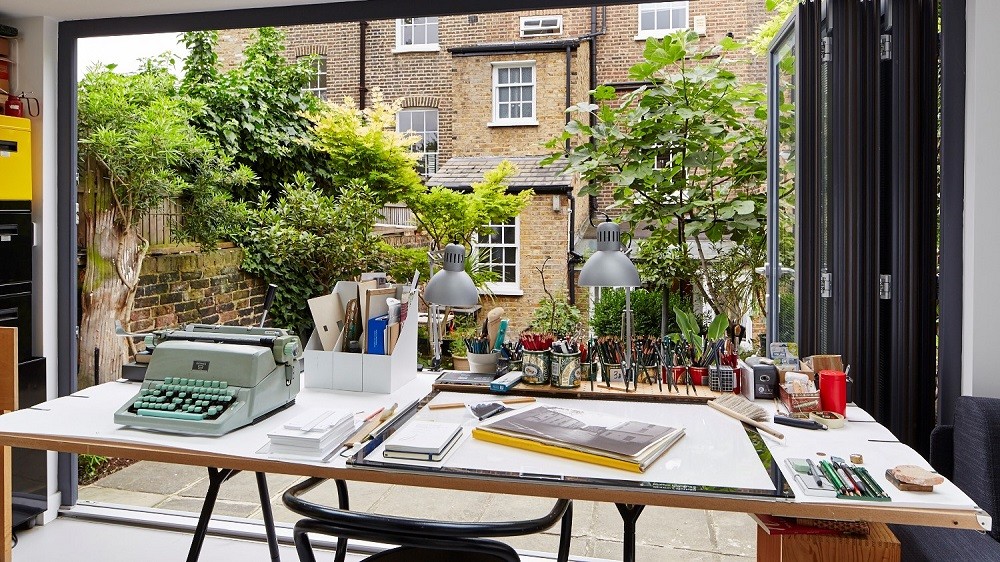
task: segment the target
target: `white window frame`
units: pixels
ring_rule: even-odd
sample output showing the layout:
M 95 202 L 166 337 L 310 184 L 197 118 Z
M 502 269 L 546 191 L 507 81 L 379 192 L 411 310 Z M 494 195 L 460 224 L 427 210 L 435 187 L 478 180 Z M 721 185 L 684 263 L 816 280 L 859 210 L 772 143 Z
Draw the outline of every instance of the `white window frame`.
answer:
M 400 18 L 396 19 L 396 36 L 394 53 L 415 52 L 435 52 L 440 50 L 440 21 L 438 17 L 423 17 L 419 18 Z M 438 34 L 438 41 L 431 43 L 427 42 L 419 44 L 403 44 L 404 27 L 421 25 L 428 26 L 432 24 L 437 28 Z M 419 23 L 414 22 L 409 24 L 404 23 L 404 19 L 421 20 L 425 21 Z M 433 20 L 433 22 L 427 21 L 426 20 Z
M 537 15 L 535 16 L 520 16 L 520 37 L 556 36 L 563 33 L 563 15 Z M 555 28 L 541 28 L 541 21 L 553 19 L 557 22 Z M 526 24 L 530 24 L 536 22 L 533 26 L 539 32 L 532 32 L 532 29 L 526 29 Z
M 308 93 L 316 96 L 322 100 L 326 100 L 329 73 L 327 67 L 327 55 L 317 54 L 299 56 L 297 60 L 305 58 L 314 57 L 310 68 L 312 72 L 310 76 L 308 85 L 300 90 L 303 93 Z
M 501 248 L 515 248 L 515 260 L 514 264 L 516 281 L 512 282 L 492 282 L 486 283 L 486 288 L 480 292 L 488 292 L 498 296 L 522 296 L 524 293 L 520 286 L 522 253 L 521 252 L 521 240 L 520 217 L 516 216 L 513 220 L 513 225 L 489 225 L 492 226 L 513 226 L 514 230 L 514 238 L 515 242 L 512 244 L 480 244 L 478 235 L 474 238 L 473 247 L 473 251 L 478 253 L 484 250 L 488 250 L 496 247 Z
M 411 146 L 411 152 L 420 155 L 424 163 L 426 164 L 428 155 L 434 155 L 434 169 L 430 170 L 428 166 L 425 165 L 424 176 L 429 176 L 437 171 L 439 162 L 438 157 L 440 150 L 440 113 L 437 108 L 427 107 L 410 107 L 401 109 L 397 115 L 396 122 L 396 131 L 402 133 L 412 132 L 412 134 L 422 136 L 423 144 L 421 150 L 415 150 Z M 438 148 L 432 151 L 427 150 L 427 145 L 426 138 L 422 135 L 428 133 L 428 130 L 420 131 L 415 131 L 411 129 L 403 130 L 399 118 L 404 112 L 431 112 L 432 110 L 436 115 L 437 128 L 433 130 Z
M 637 14 L 637 34 L 634 40 L 644 40 L 648 38 L 661 38 L 673 32 L 683 30 L 689 29 L 691 17 L 690 10 L 689 1 L 685 0 L 651 3 L 643 3 L 638 5 Z M 675 10 L 679 10 L 683 9 L 685 15 L 683 27 L 656 28 L 647 30 L 642 30 L 642 19 L 643 13 L 652 11 L 653 12 L 664 9 Z
M 514 126 L 538 126 L 537 115 L 538 111 L 537 100 L 537 70 L 535 60 L 524 60 L 520 61 L 492 62 L 492 121 L 487 125 L 491 127 Z M 499 70 L 506 68 L 523 68 L 529 66 L 532 70 L 532 77 L 531 82 L 520 82 L 515 85 L 518 87 L 531 86 L 531 98 L 532 116 L 528 118 L 523 117 L 513 118 L 500 118 L 499 113 L 499 93 L 501 88 L 515 87 L 513 83 L 499 85 Z M 526 100 L 520 100 L 521 104 Z

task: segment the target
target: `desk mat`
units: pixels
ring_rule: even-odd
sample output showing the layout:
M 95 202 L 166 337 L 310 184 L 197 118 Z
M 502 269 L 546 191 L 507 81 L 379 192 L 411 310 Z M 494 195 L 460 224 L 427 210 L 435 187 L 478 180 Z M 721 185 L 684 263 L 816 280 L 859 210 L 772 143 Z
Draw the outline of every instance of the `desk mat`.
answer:
M 589 382 L 585 381 L 578 388 L 560 388 L 549 385 L 534 385 L 520 382 L 505 394 L 539 397 L 586 399 L 610 399 L 627 401 L 693 403 L 705 403 L 722 395 L 706 386 L 696 386 L 693 391 L 682 386 L 677 390 L 669 390 L 665 384 L 661 390 L 656 384 L 639 383 L 637 389 L 630 388 L 628 392 L 624 391 L 623 382 L 613 382 L 610 388 L 604 384 L 595 382 L 592 391 Z M 432 388 L 442 391 L 484 393 L 489 388 L 479 385 L 435 382 Z
M 660 420 L 667 425 L 683 425 L 692 433 L 701 433 L 701 439 L 691 435 L 686 436 L 643 474 L 639 474 L 540 454 L 513 448 L 485 449 L 499 446 L 471 439 L 467 436 L 440 462 L 425 462 L 383 458 L 381 446 L 386 438 L 413 417 L 438 421 L 464 422 L 467 434 L 475 422 L 463 409 L 427 410 L 423 407 L 440 395 L 439 401 L 450 402 L 462 399 L 454 394 L 433 391 L 404 416 L 400 417 L 359 451 L 348 459 L 348 465 L 385 470 L 441 473 L 499 480 L 533 480 L 583 486 L 597 486 L 612 489 L 661 490 L 665 492 L 765 498 L 794 497 L 766 442 L 756 431 L 720 414 L 710 409 L 699 410 L 701 416 L 714 419 L 705 427 L 695 427 L 697 414 L 687 409 L 697 406 L 677 404 L 670 406 L 684 410 L 674 412 L 674 418 Z M 704 438 L 713 434 L 715 443 L 729 441 L 745 452 L 743 468 L 734 457 L 727 470 L 733 475 L 726 484 L 710 477 L 673 479 L 669 474 L 685 463 L 692 463 L 696 473 L 701 474 L 725 467 L 726 462 L 707 461 L 705 447 L 711 447 Z M 606 401 L 602 405 L 619 409 L 610 413 L 621 415 L 630 411 L 630 403 Z M 731 425 L 729 433 L 718 433 L 716 424 Z M 689 418 L 690 424 L 674 422 Z M 688 449 L 686 456 L 680 454 L 683 449 Z M 465 451 L 466 445 L 474 450 Z

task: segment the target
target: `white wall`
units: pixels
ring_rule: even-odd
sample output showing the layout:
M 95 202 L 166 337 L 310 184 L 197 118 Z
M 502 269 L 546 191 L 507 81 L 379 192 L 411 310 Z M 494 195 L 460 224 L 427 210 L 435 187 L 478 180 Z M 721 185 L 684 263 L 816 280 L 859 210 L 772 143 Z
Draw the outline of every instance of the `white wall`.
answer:
M 47 357 L 47 370 L 46 377 L 48 398 L 55 398 L 57 393 L 58 341 L 56 298 L 57 294 L 56 274 L 57 260 L 57 161 L 56 157 L 57 115 L 57 21 L 48 18 L 35 17 L 2 21 L 19 29 L 17 44 L 17 65 L 13 90 L 40 99 L 40 116 L 32 118 L 33 188 L 32 214 L 36 227 L 36 245 L 34 249 L 33 296 L 33 355 Z M 46 520 L 54 518 L 59 505 L 59 497 L 55 464 L 56 454 L 49 452 L 48 474 L 49 508 L 46 514 Z
M 1000 3 L 995 0 L 967 0 L 967 60 L 965 197 L 964 238 L 963 356 L 962 393 L 968 395 L 1000 397 L 1000 273 L 1000 162 L 1000 104 L 996 100 L 1000 89 L 1000 74 L 997 70 L 996 56 L 1000 51 L 1000 35 L 996 31 L 996 23 L 1000 21 Z

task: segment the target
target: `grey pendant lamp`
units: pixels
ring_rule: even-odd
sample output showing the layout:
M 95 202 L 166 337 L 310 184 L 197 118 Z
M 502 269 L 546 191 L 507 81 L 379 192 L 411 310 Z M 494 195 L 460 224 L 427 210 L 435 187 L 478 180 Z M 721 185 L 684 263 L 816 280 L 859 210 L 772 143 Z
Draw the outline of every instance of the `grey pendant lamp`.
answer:
M 443 261 L 443 269 L 437 272 L 428 282 L 424 290 L 424 297 L 427 302 L 439 305 L 457 307 L 468 307 L 475 306 L 479 301 L 479 293 L 471 278 L 465 271 L 466 252 L 464 246 L 457 244 L 448 244 L 444 250 Z
M 627 255 L 621 251 L 621 233 L 620 226 L 616 223 L 608 221 L 597 226 L 597 251 L 588 258 L 580 273 L 579 284 L 583 286 L 598 287 L 639 287 L 641 283 L 638 271 Z

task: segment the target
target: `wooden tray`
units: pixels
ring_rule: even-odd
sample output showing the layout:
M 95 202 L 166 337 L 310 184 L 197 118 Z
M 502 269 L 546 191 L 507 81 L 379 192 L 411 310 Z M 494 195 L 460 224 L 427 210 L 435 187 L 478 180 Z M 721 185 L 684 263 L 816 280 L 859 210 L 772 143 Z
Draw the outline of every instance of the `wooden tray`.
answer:
M 594 383 L 594 390 L 591 392 L 589 381 L 584 381 L 579 388 L 559 388 L 548 385 L 533 385 L 520 382 L 505 395 L 514 395 L 540 397 L 629 400 L 647 402 L 666 402 L 705 403 L 723 394 L 711 390 L 706 386 L 695 386 L 696 394 L 686 394 L 685 387 L 681 385 L 678 392 L 669 390 L 664 384 L 662 394 L 657 385 L 640 383 L 637 390 L 630 389 L 626 393 L 621 382 L 613 383 L 610 389 L 604 384 Z M 446 391 L 480 393 L 489 392 L 488 386 L 441 383 L 434 383 L 433 387 L 438 390 Z

